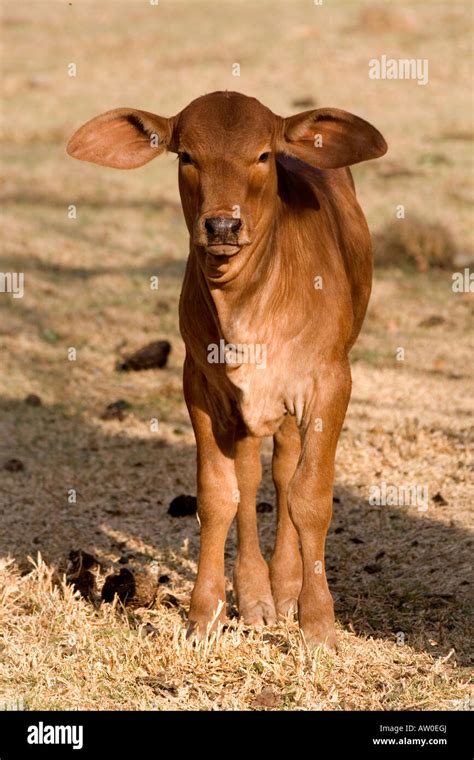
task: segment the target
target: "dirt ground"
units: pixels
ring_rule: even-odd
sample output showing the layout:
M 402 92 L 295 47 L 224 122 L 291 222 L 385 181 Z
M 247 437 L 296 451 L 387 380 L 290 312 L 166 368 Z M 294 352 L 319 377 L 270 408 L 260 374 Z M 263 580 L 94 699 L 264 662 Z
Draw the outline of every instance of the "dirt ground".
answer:
M 334 595 L 339 636 L 339 653 L 308 655 L 293 621 L 259 631 L 247 630 L 236 618 L 229 581 L 230 621 L 213 641 L 194 646 L 185 642 L 183 621 L 196 571 L 199 535 L 196 517 L 170 518 L 169 502 L 178 494 L 195 494 L 194 440 L 180 388 L 184 348 L 178 331 L 177 308 L 188 245 L 177 192 L 175 157 L 166 156 L 135 172 L 120 172 L 74 162 L 64 154 L 67 138 L 87 119 L 110 108 L 128 105 L 170 115 L 202 93 L 228 88 L 256 96 L 277 113 L 290 114 L 317 104 L 345 108 L 366 118 L 380 128 L 391 148 L 386 158 L 354 169 L 359 198 L 375 233 L 393 220 L 398 203 L 427 221 L 440 221 L 453 233 L 458 249 L 457 272 L 472 258 L 472 134 L 465 92 L 469 85 L 470 13 L 468 3 L 388 3 L 224 2 L 232 22 L 213 32 L 213 3 L 196 1 L 153 6 L 139 2 L 4 2 L 6 116 L 1 129 L 4 183 L 1 272 L 25 272 L 25 297 L 0 292 L 0 703 L 38 709 L 245 709 L 328 710 L 467 709 L 474 704 L 469 685 L 472 570 L 473 434 L 473 293 L 453 293 L 451 271 L 416 274 L 397 268 L 377 270 L 366 324 L 353 353 L 353 395 L 338 450 L 333 521 L 327 545 L 328 577 Z M 63 582 L 69 551 L 81 548 L 102 561 L 96 582 L 128 560 L 162 580 L 151 608 L 96 607 Z M 430 59 L 430 83 L 368 80 L 368 59 L 383 54 Z M 125 353 L 156 339 L 169 339 L 173 347 L 166 369 L 117 374 L 114 363 Z M 371 504 L 371 489 L 384 483 L 400 488 L 416 486 L 427 494 L 426 507 Z M 271 444 L 265 441 L 260 500 L 275 504 L 270 474 Z M 263 551 L 271 556 L 275 514 L 259 514 Z M 100 418 L 107 404 L 123 399 L 132 405 L 122 420 Z M 232 528 L 225 554 L 229 580 L 235 555 L 235 534 Z M 40 396 L 40 406 L 24 402 L 29 393 Z M 241 63 L 241 78 L 231 76 L 234 62 Z M 77 64 L 77 77 L 67 76 L 70 62 Z M 69 205 L 76 205 L 77 219 L 68 218 Z M 149 288 L 153 276 L 159 276 L 159 290 Z

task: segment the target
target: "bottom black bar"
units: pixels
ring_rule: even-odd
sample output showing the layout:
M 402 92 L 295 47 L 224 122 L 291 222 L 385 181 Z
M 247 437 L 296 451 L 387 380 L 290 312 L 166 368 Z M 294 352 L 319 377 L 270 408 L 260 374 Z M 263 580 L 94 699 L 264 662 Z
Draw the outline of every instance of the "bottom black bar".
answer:
M 316 758 L 325 749 L 332 753 L 357 752 L 362 757 L 378 757 L 455 758 L 459 760 L 473 757 L 468 728 L 471 716 L 469 712 L 180 712 L 87 712 L 83 711 L 43 712 L 27 711 L 23 712 L 0 712 L 0 760 L 16 760 L 23 757 L 92 758 L 116 757 L 164 757 L 171 752 L 226 754 L 230 750 L 243 755 L 250 749 L 253 756 L 260 748 L 267 756 L 273 751 L 281 753 L 285 745 Z

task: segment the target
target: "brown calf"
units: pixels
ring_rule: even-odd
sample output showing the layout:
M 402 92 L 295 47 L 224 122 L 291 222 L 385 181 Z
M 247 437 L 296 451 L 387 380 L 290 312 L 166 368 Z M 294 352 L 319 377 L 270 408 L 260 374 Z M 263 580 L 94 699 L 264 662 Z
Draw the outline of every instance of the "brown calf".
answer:
M 197 481 L 201 542 L 199 567 L 190 607 L 190 631 L 205 633 L 221 602 L 225 601 L 224 546 L 231 521 L 237 516 L 238 550 L 233 582 L 241 616 L 249 625 L 269 623 L 296 611 L 308 645 L 335 645 L 333 604 L 326 580 L 324 561 L 325 540 L 331 517 L 335 452 L 350 395 L 351 379 L 348 354 L 361 328 L 371 290 L 372 258 L 369 232 L 354 191 L 349 165 L 382 156 L 388 147 L 378 131 L 362 119 L 337 109 L 317 109 L 282 119 L 253 98 L 231 92 L 218 92 L 197 99 L 172 119 L 128 108 L 114 110 L 89 121 L 71 139 L 67 151 L 76 158 L 118 168 L 137 168 L 165 150 L 179 153 L 179 189 L 190 238 L 190 251 L 180 303 L 180 325 L 187 352 L 184 369 L 184 391 L 197 442 Z M 255 502 L 261 477 L 260 438 L 274 436 L 273 474 L 278 504 L 276 545 L 268 568 L 259 548 Z

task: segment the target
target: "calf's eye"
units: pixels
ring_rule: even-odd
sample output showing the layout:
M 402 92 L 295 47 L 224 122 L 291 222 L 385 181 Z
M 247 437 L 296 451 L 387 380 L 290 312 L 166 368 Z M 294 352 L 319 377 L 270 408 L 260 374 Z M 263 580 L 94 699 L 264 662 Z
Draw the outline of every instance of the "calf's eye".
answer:
M 264 152 L 259 156 L 258 161 L 260 163 L 264 163 L 268 160 L 270 153 L 271 152 Z
M 180 153 L 181 162 L 184 164 L 192 164 L 192 160 L 190 156 L 187 152 L 184 152 Z

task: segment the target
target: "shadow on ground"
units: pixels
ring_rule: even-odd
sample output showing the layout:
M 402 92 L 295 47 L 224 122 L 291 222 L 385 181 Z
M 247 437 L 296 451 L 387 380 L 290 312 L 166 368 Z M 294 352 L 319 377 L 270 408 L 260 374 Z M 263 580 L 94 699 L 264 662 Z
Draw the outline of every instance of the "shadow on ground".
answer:
M 41 260 L 33 257 L 23 257 L 21 261 L 21 270 L 25 275 L 25 280 L 30 274 L 40 273 L 55 280 L 61 277 L 61 282 L 66 285 L 75 280 L 92 280 L 96 277 L 102 277 L 107 275 L 134 276 L 142 276 L 146 278 L 156 274 L 157 268 L 156 257 L 150 257 L 148 262 L 143 262 L 136 266 L 123 266 L 120 262 L 115 266 L 107 266 L 85 267 L 59 264 Z M 160 277 L 177 279 L 180 283 L 183 279 L 186 266 L 186 259 L 170 259 L 160 261 Z M 18 261 L 13 257 L 2 256 L 1 262 L 2 270 L 6 272 L 18 271 Z M 76 233 L 74 240 L 78 237 Z
M 171 589 L 187 600 L 192 586 L 198 551 L 198 525 L 195 517 L 172 518 L 166 513 L 171 499 L 181 493 L 195 493 L 194 472 L 194 446 L 179 439 L 173 441 L 127 436 L 127 420 L 103 424 L 89 418 L 67 417 L 59 407 L 31 407 L 22 402 L 0 400 L 0 516 L 1 522 L 0 555 L 14 557 L 23 572 L 29 569 L 28 556 L 40 555 L 63 570 L 69 550 L 81 548 L 109 561 L 125 555 L 142 564 L 157 561 L 162 572 L 170 573 Z M 424 514 L 413 508 L 372 507 L 359 494 L 336 487 L 333 520 L 327 546 L 327 570 L 339 622 L 357 634 L 395 641 L 399 637 L 416 650 L 438 655 L 455 647 L 458 664 L 469 663 L 468 596 L 471 540 L 468 532 L 439 519 L 433 506 Z M 268 557 L 274 537 L 274 514 L 260 514 L 262 549 Z M 262 496 L 268 500 L 271 491 L 269 456 L 265 457 Z M 229 578 L 235 551 L 235 531 L 233 527 L 226 551 L 227 572 Z M 10 458 L 20 459 L 24 468 L 12 473 L 3 467 Z M 68 503 L 68 489 L 76 489 L 77 503 Z

